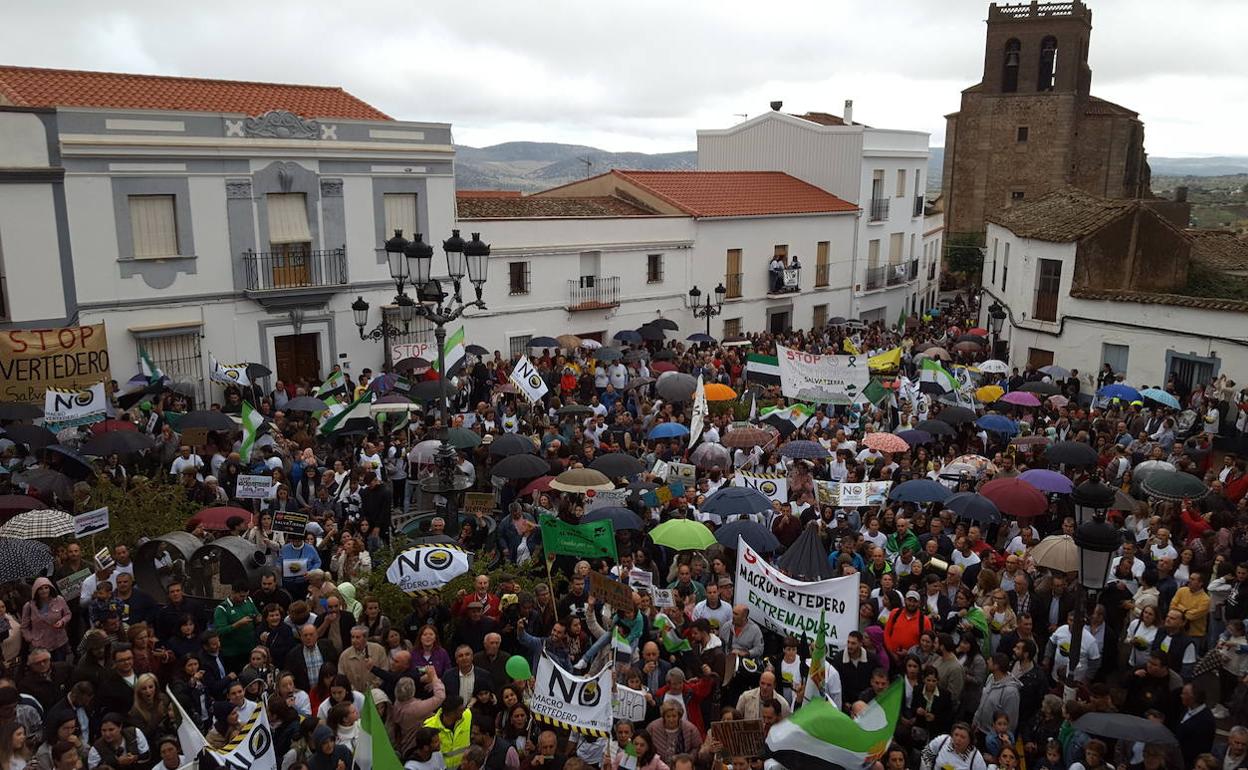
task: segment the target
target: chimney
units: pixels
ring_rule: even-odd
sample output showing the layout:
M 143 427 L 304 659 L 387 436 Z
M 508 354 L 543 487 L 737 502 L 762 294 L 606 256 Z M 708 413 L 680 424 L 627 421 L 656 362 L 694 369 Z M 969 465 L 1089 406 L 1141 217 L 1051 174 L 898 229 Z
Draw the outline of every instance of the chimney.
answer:
M 853 125 L 853 99 L 846 99 L 844 103 L 843 116 L 843 122 L 847 125 Z
M 1174 201 L 1182 203 L 1187 202 L 1188 196 L 1188 187 L 1184 185 L 1182 186 L 1176 186 L 1174 193 Z
M 779 111 L 783 106 L 783 102 L 778 100 L 770 102 L 770 106 L 771 110 L 775 111 Z

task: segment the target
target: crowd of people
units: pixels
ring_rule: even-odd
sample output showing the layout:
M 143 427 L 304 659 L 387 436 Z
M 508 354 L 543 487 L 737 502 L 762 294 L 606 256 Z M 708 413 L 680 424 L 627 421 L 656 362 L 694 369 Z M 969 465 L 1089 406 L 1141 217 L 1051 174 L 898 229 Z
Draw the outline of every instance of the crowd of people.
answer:
M 251 507 L 216 531 L 191 525 L 201 539 L 233 534 L 250 540 L 268 559 L 253 580 L 223 586 L 220 598 L 194 597 L 182 581 L 136 585 L 133 543 L 115 543 L 109 554 L 92 554 L 70 538 L 55 543 L 55 573 L 1 586 L 0 770 L 177 769 L 193 760 L 178 739 L 178 720 L 191 719 L 214 748 L 229 746 L 255 708 L 266 708 L 280 770 L 352 770 L 367 694 L 377 706 L 395 750 L 409 770 L 623 770 L 743 770 L 766 761 L 725 748 L 710 728 L 717 721 L 759 720 L 762 736 L 812 698 L 825 698 L 855 716 L 898 681 L 904 694 L 893 740 L 871 760 L 886 770 L 1102 770 L 1240 770 L 1248 765 L 1248 479 L 1243 458 L 1216 449 L 1219 432 L 1234 431 L 1240 406 L 1224 383 L 1169 391 L 1203 418 L 1190 439 L 1175 432 L 1176 411 L 1154 402 L 1095 401 L 1077 372 L 1054 383 L 1065 398 L 1014 411 L 1023 434 L 1011 437 L 961 421 L 902 452 L 880 452 L 861 443 L 867 433 L 917 429 L 952 406 L 933 392 L 846 406 L 820 406 L 803 425 L 768 431 L 769 441 L 733 452 L 667 499 L 630 497 L 643 528 L 619 533 L 619 559 L 559 560 L 548 582 L 538 518 L 549 514 L 574 525 L 584 513 L 583 496 L 492 474 L 506 436 L 525 437 L 552 477 L 613 452 L 633 455 L 644 466 L 690 460 L 688 438 L 648 439 L 655 425 L 690 422 L 692 403 L 665 401 L 655 390 L 656 363 L 732 387 L 758 408 L 784 402 L 778 386 L 750 382 L 745 353 L 774 354 L 776 343 L 810 352 L 902 350 L 899 376 L 914 375 L 924 345 L 951 343 L 975 323 L 976 308 L 959 303 L 894 330 L 880 323 L 751 335 L 730 344 L 648 341 L 617 361 L 596 363 L 593 349 L 540 351 L 532 360 L 550 388 L 543 401 L 530 405 L 506 381 L 514 361 L 485 356 L 467 367 L 447 415 L 436 404 L 381 431 L 323 436 L 316 415 L 285 407 L 296 398 L 314 395 L 314 383 L 278 383 L 271 393 L 231 392 L 211 409 L 235 412 L 241 399 L 254 400 L 272 439 L 242 458 L 239 433 L 211 432 L 199 447 L 182 443 L 177 429 L 186 396 L 161 392 L 116 414 L 157 440 L 146 453 L 98 458 L 94 483 L 132 487 L 140 476 L 180 486 L 198 504 Z M 810 640 L 775 633 L 750 612 L 729 546 L 679 552 L 653 544 L 647 533 L 659 523 L 682 518 L 723 525 L 698 510 L 704 499 L 745 471 L 785 474 L 789 494 L 756 516 L 785 548 L 813 529 L 832 573 L 860 579 L 856 628 L 812 675 Z M 1122 492 L 1108 518 L 1122 538 L 1106 589 L 1090 599 L 1075 574 L 1040 567 L 1032 553 L 1045 536 L 1075 532 L 1071 496 L 1054 493 L 1039 517 L 973 522 L 938 504 L 896 503 L 854 508 L 819 502 L 814 480 L 894 482 L 930 478 L 962 491 L 1049 465 L 1044 448 L 1055 441 L 1085 442 L 1097 451 L 1096 465 L 1055 467 L 1076 485 L 1096 476 Z M 403 537 L 394 525 L 420 499 L 415 482 L 435 469 L 427 441 L 439 438 L 446 422 L 477 434 L 481 444 L 458 452 L 456 472 L 496 500 L 495 512 L 434 519 L 426 535 L 444 535 L 478 554 L 473 588 L 456 594 L 419 593 L 404 615 L 387 616 L 377 595 L 375 555 Z M 613 668 L 615 683 L 645 692 L 645 718 L 616 722 L 611 737 L 589 737 L 533 718 L 531 679 L 515 680 L 507 664 L 513 655 L 550 658 L 570 673 Z M 1209 494 L 1189 500 L 1149 499 L 1132 480 L 1134 466 L 1161 459 L 1205 482 Z M 591 570 L 623 581 L 638 570 L 674 592 L 674 607 L 658 608 L 650 592 L 636 591 L 630 606 L 611 606 L 589 589 Z M 51 498 L 20 473 L 57 461 L 0 436 L 0 492 Z M 1178 742 L 1150 742 L 1077 728 L 1087 714 L 1135 715 L 1168 728 Z M 270 474 L 275 494 L 257 505 L 234 499 L 241 474 Z M 1008 391 L 1053 377 L 1030 368 L 974 377 Z M 711 411 L 700 443 L 720 442 L 743 425 L 731 412 Z M 274 530 L 274 515 L 288 510 L 311 517 L 302 537 Z M 797 440 L 818 442 L 826 458 L 790 459 L 783 448 Z M 1078 660 L 1070 660 L 1073 620 L 1085 614 Z M 658 486 L 646 472 L 612 481 L 646 490 Z M 968 454 L 980 458 L 970 471 L 944 472 Z M 73 591 L 59 587 L 86 567 L 92 573 Z

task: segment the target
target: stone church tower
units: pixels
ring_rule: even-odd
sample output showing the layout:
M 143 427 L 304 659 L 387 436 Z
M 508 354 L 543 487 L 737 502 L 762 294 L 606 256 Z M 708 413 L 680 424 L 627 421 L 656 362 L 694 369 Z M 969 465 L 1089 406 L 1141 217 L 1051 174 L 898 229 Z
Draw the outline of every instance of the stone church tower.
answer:
M 1151 197 L 1150 173 L 1143 144 L 1144 127 L 1136 112 L 1090 95 L 1088 52 L 1093 13 L 1082 1 L 989 6 L 984 68 L 981 82 L 963 91 L 960 112 L 948 115 L 942 185 L 946 209 L 946 231 L 950 237 L 960 234 L 983 234 L 985 217 L 1022 200 L 1033 200 L 1057 188 L 1072 186 L 1104 198 Z

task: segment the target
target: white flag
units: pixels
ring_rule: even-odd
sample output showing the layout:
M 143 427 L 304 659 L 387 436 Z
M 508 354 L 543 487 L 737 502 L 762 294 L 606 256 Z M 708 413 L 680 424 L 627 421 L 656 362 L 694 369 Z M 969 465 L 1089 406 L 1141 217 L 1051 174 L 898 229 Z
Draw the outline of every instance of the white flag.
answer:
M 225 747 L 218 749 L 208 747 L 206 750 L 218 766 L 226 768 L 237 768 L 241 770 L 277 770 L 277 761 L 274 742 L 266 711 L 260 704 L 256 704 L 242 726 L 241 730 Z
M 177 728 L 177 737 L 181 746 L 182 754 L 187 760 L 194 760 L 206 746 L 206 741 L 203 735 L 169 688 L 167 687 L 167 693 L 170 700 L 175 706 L 181 718 L 180 722 Z
M 536 368 L 532 365 L 527 356 L 523 356 L 516 364 L 509 376 L 509 380 L 522 392 L 531 403 L 535 403 L 545 396 L 548 391 L 548 386 Z
M 48 388 L 45 393 L 44 420 L 45 427 L 54 432 L 62 429 L 82 426 L 106 420 L 108 403 L 105 393 L 105 384 L 101 382 L 81 390 Z
M 708 410 L 703 376 L 699 374 L 696 387 L 690 423 L 690 431 L 689 446 L 693 446 L 701 435 Z
M 221 364 L 210 354 L 211 371 L 210 380 L 226 385 L 234 385 L 242 387 L 251 387 L 251 382 L 246 373 L 247 363 Z

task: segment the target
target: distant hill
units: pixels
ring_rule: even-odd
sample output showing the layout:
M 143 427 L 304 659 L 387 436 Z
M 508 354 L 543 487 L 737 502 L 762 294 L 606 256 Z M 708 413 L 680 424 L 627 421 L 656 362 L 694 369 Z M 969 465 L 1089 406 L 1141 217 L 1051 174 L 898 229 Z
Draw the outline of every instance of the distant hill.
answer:
M 1248 156 L 1221 156 L 1198 158 L 1181 158 L 1149 156 L 1148 160 L 1153 176 L 1222 176 L 1248 173 Z

